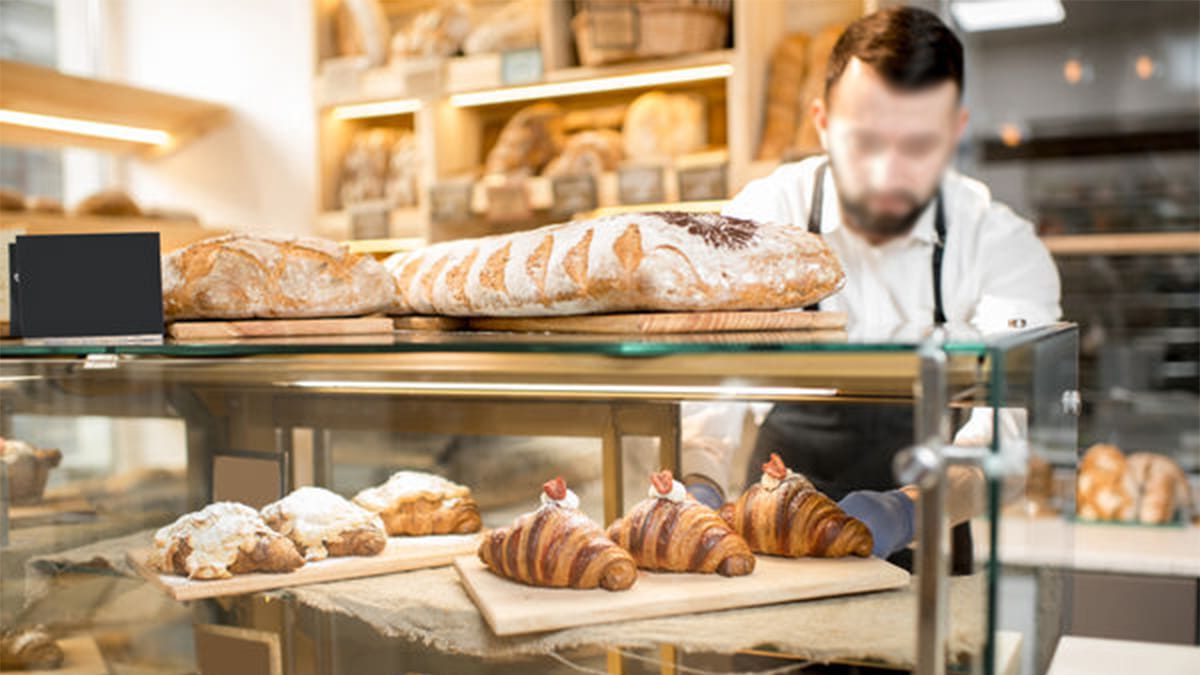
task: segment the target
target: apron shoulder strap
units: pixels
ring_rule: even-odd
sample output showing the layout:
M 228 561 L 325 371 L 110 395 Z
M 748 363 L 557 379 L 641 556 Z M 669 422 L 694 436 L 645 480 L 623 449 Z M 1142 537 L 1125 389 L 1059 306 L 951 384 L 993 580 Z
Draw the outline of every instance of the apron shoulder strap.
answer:
M 822 162 L 815 172 L 814 181 L 811 196 L 807 225 L 808 232 L 821 237 L 821 225 L 823 205 L 824 179 L 828 166 L 828 162 Z M 819 311 L 819 302 L 804 307 L 804 311 Z
M 947 320 L 944 310 L 942 286 L 942 278 L 943 258 L 946 236 L 946 227 L 942 194 L 939 189 L 936 199 L 935 227 L 936 239 L 932 256 L 932 271 L 934 302 L 934 314 L 933 319 L 935 325 L 945 324 Z
M 828 166 L 828 162 L 822 162 L 815 173 L 807 225 L 808 232 L 819 235 L 821 234 L 821 224 L 823 207 L 824 179 Z

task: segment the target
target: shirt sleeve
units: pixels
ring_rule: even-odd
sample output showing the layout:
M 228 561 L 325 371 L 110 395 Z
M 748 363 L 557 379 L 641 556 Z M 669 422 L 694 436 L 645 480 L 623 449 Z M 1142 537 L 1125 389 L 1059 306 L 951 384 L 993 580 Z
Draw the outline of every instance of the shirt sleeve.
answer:
M 970 321 L 982 333 L 992 333 L 1009 329 L 1010 320 L 1021 319 L 1026 327 L 1049 324 L 1061 318 L 1059 275 L 1055 264 L 1046 247 L 1036 235 L 1033 225 L 1004 206 L 993 205 L 989 208 L 981 245 L 986 254 L 979 257 L 982 267 L 981 294 Z
M 784 191 L 779 187 L 779 181 L 774 175 L 750 181 L 722 210 L 723 215 L 748 219 L 763 222 L 791 224 L 795 221 L 790 211 Z

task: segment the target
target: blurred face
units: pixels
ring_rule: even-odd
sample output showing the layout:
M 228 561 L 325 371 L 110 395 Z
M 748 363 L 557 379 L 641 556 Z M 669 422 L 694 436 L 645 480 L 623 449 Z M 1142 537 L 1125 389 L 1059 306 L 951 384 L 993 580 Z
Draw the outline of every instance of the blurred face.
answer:
M 819 99 L 813 103 L 814 120 L 830 162 L 847 225 L 876 245 L 907 233 L 935 193 L 967 121 L 967 113 L 959 106 L 956 83 L 949 80 L 918 91 L 895 90 L 868 64 L 852 58 L 826 100 Z

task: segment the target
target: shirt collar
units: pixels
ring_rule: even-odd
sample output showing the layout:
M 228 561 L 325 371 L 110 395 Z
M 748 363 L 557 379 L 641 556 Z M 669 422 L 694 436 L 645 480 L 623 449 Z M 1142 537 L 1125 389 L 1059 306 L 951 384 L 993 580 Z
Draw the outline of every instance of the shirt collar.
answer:
M 915 240 L 925 244 L 932 245 L 936 244 L 938 240 L 935 225 L 936 212 L 938 199 L 944 199 L 944 194 L 932 200 L 926 206 L 912 229 L 906 235 L 887 244 L 892 245 Z M 821 231 L 826 233 L 841 229 L 843 224 L 840 201 L 832 171 L 826 171 L 824 178 L 824 202 L 822 206 L 822 214 Z M 941 208 L 946 209 L 944 203 Z

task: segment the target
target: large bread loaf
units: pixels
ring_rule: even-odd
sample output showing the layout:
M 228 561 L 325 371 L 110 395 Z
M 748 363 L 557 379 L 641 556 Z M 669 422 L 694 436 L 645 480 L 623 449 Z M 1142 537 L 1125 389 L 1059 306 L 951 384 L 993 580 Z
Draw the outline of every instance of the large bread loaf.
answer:
M 705 213 L 661 212 L 619 215 L 544 227 L 536 230 L 472 240 L 447 242 L 392 256 L 384 263 L 396 277 L 399 294 L 397 312 L 459 316 L 549 316 L 641 311 L 704 311 L 796 308 L 810 304 L 838 290 L 844 275 L 833 253 L 820 238 L 793 226 L 769 224 Z
M 204 318 L 238 319 L 255 318 L 305 318 L 360 315 L 387 309 L 394 301 L 395 285 L 385 268 L 370 256 L 350 253 L 345 247 L 331 241 L 314 238 L 291 238 L 237 234 L 197 242 L 164 257 L 162 270 L 164 310 L 167 319 Z

